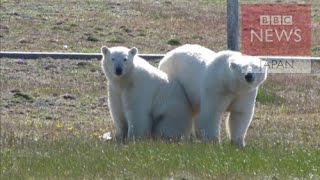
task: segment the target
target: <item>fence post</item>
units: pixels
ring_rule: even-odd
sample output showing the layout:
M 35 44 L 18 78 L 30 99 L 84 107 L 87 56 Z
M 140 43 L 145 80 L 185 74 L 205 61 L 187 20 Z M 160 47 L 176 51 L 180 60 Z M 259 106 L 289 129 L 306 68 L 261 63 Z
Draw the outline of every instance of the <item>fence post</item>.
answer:
M 228 49 L 236 51 L 240 51 L 240 47 L 239 40 L 240 42 L 239 31 L 239 1 L 241 0 L 228 0 L 227 3 L 227 39 Z

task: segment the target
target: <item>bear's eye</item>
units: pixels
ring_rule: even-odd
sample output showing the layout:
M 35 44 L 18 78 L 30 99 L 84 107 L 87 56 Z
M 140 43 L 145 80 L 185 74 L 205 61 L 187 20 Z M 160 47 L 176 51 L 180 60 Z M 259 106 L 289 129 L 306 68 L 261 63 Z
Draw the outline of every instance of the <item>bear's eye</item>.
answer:
M 124 58 L 123 61 L 127 61 L 127 58 Z

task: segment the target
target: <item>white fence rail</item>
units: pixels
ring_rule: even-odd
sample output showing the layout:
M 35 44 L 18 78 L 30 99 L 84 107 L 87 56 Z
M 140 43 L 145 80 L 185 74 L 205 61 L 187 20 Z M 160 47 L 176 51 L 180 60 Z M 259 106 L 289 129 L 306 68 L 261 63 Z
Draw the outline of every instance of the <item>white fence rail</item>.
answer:
M 26 59 L 35 59 L 42 58 L 63 59 L 75 59 L 80 60 L 97 59 L 101 59 L 102 57 L 101 53 L 70 53 L 50 52 L 0 52 L 0 58 L 5 58 Z M 292 61 L 301 60 L 320 61 L 320 57 L 297 56 L 296 56 L 257 56 L 260 58 L 266 60 L 294 60 Z M 139 56 L 149 61 L 156 60 L 163 58 L 164 54 L 139 54 Z
M 101 59 L 102 57 L 101 53 L 70 53 L 52 52 L 0 52 L 0 58 L 4 58 L 27 59 L 36 59 L 43 58 L 62 59 L 75 59 L 80 60 L 97 59 Z M 164 56 L 160 54 L 140 54 L 139 56 L 147 60 L 155 60 L 160 59 Z

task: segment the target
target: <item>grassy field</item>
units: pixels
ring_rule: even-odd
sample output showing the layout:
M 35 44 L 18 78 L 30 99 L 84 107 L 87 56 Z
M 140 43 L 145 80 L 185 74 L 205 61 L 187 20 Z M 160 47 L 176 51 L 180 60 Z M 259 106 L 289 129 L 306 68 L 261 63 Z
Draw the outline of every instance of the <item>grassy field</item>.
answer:
M 223 144 L 219 145 L 194 140 L 190 141 L 174 142 L 148 140 L 124 143 L 102 140 L 98 137 L 109 131 L 114 132 L 107 106 L 107 84 L 97 60 L 90 61 L 41 59 L 33 60 L 11 59 L 0 59 L 0 90 L 1 94 L 0 115 L 0 179 L 178 179 L 320 179 L 320 74 L 270 74 L 267 81 L 260 90 L 254 118 L 247 135 L 247 146 L 240 150 L 230 146 L 224 131 L 222 133 Z M 0 32 L 0 50 L 21 51 L 56 51 L 79 52 L 99 52 L 101 45 L 113 46 L 120 45 L 138 47 L 142 53 L 164 53 L 180 44 L 197 43 L 218 51 L 226 48 L 225 1 L 220 0 L 184 1 L 104 1 L 58 0 L 38 1 L 0 0 L 1 15 Z M 313 36 L 312 41 L 313 55 L 320 56 L 320 3 L 315 1 L 304 1 L 312 4 Z

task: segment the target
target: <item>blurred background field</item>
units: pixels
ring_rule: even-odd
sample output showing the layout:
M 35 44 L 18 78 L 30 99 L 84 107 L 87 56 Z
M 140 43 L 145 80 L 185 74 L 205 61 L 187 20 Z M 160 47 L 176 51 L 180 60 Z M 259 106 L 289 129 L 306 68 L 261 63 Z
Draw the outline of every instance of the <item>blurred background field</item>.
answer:
M 20 51 L 96 52 L 97 53 L 102 44 L 112 46 L 118 45 L 135 46 L 141 50 L 141 53 L 164 53 L 180 44 L 193 43 L 197 43 L 207 47 L 215 51 L 226 49 L 226 0 L 203 0 L 197 1 L 179 0 L 173 1 L 167 0 L 157 1 L 147 0 L 143 1 L 135 0 L 92 0 L 94 1 L 86 0 L 48 0 L 44 1 L 32 0 L 28 1 L 14 0 L 1 0 L 1 24 L 0 28 L 1 36 L 1 50 Z M 312 49 L 313 55 L 320 55 L 320 24 L 320 3 L 316 0 L 295 1 L 289 0 L 268 0 L 267 3 L 304 3 L 311 4 L 312 8 Z M 240 3 L 266 3 L 266 1 L 258 0 L 259 1 L 244 0 Z
M 289 179 L 297 178 L 320 179 L 320 74 L 270 74 L 266 83 L 261 87 L 257 100 L 256 112 L 247 136 L 248 145 L 243 151 L 230 146 L 223 130 L 223 144 L 219 146 L 196 141 L 178 143 L 148 140 L 124 144 L 111 141 L 107 142 L 99 139 L 102 134 L 109 131 L 114 132 L 107 106 L 107 82 L 101 71 L 99 60 L 56 60 L 48 58 L 35 60 L 13 59 L 0 59 L 1 120 L 0 125 L 0 179 L 63 179 L 67 178 L 96 179 L 126 179 L 176 178 L 195 179 Z M 184 0 L 170 1 L 147 1 L 59 0 L 38 1 L 0 0 L 0 45 L 1 51 L 99 52 L 102 45 L 112 46 L 121 45 L 129 47 L 134 46 L 138 47 L 141 53 L 164 53 L 182 44 L 189 43 L 197 43 L 216 51 L 226 49 L 226 2 L 221 0 L 188 1 Z M 320 56 L 320 3 L 314 0 L 300 2 L 312 4 L 312 52 L 314 56 Z M 292 1 L 267 1 L 271 3 L 297 3 Z M 265 2 L 263 1 L 242 1 L 242 3 Z

